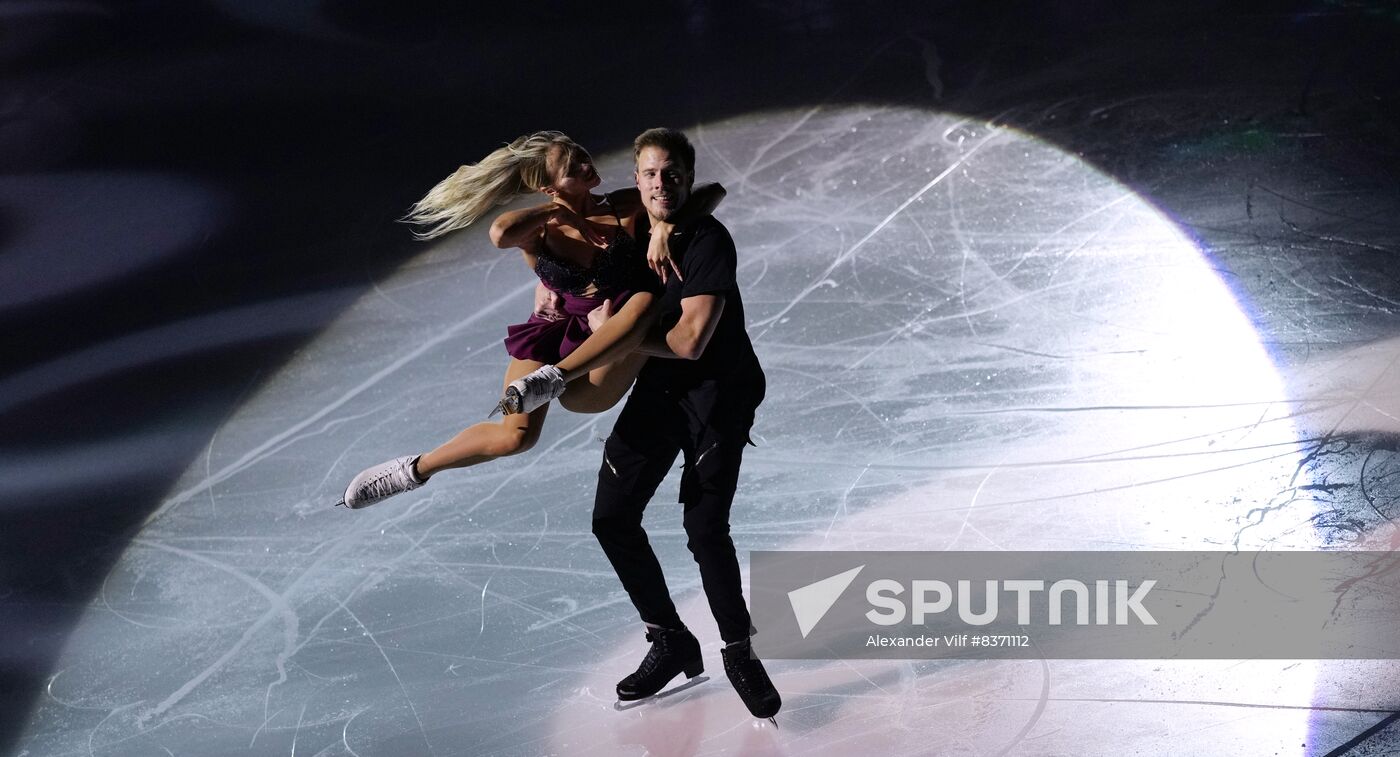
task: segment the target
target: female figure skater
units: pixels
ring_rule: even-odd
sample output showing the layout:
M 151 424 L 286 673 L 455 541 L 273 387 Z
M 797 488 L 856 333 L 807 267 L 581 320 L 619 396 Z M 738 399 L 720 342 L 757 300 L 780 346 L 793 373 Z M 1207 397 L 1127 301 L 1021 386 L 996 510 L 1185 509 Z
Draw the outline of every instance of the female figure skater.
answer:
M 699 186 L 674 223 L 653 227 L 646 255 L 634 236 L 637 220 L 645 211 L 635 187 L 597 196 L 590 191 L 601 183 L 589 153 L 561 132 L 543 131 L 516 139 L 474 165 L 463 166 L 438 184 L 413 206 L 405 220 L 428 227 L 416 236 L 428 240 L 466 226 L 518 194 L 538 191 L 550 197 L 543 205 L 501 214 L 490 227 L 490 240 L 499 248 L 517 247 L 544 287 L 562 299 L 562 312 L 541 312 L 544 299 L 525 323 L 509 326 L 505 346 L 512 359 L 505 372 L 506 396 L 497 408 L 506 412 L 499 422 L 476 423 L 428 453 L 397 458 L 364 470 L 349 483 L 340 504 L 356 510 L 421 486 L 441 470 L 470 466 L 529 450 L 537 441 L 552 397 L 574 412 L 601 412 L 615 405 L 636 377 L 647 356 L 633 353 L 645 335 L 648 311 L 671 262 L 666 242 L 671 226 L 710 214 L 725 194 L 718 184 Z M 568 395 L 560 394 L 570 381 Z

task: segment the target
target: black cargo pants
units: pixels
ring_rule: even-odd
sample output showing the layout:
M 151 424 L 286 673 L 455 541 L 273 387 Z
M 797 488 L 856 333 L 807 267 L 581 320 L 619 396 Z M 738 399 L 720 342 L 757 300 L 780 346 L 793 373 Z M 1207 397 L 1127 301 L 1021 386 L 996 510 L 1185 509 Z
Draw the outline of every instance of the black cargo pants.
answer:
M 682 624 L 666 585 L 662 570 L 641 523 L 645 507 L 679 455 L 685 456 L 680 491 L 687 544 L 699 568 L 705 594 L 725 643 L 749 638 L 751 630 L 735 547 L 730 535 L 729 512 L 735 494 L 742 456 L 755 410 L 764 395 L 761 382 L 736 388 L 706 384 L 684 392 L 638 385 L 631 394 L 606 443 L 595 499 L 592 529 L 644 622 L 674 629 Z

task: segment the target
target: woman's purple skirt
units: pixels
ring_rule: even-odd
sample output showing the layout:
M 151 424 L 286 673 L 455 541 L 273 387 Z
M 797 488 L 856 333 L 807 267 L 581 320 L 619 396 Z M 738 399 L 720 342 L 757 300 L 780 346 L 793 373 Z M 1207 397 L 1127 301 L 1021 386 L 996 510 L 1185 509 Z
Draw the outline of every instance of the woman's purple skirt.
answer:
M 549 320 L 533 313 L 526 322 L 507 327 L 507 336 L 504 342 L 508 353 L 514 358 L 555 364 L 574 350 L 592 334 L 587 321 L 588 313 L 602 305 L 605 299 L 612 299 L 614 311 L 619 310 L 632 294 L 631 290 L 607 296 L 585 297 L 562 293 L 565 316 L 557 320 Z

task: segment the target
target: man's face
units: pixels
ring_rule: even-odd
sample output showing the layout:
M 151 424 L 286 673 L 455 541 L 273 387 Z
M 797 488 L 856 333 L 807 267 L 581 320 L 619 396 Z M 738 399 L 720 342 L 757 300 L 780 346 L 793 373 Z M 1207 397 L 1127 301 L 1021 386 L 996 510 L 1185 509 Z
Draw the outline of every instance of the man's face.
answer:
M 638 154 L 635 177 L 642 201 L 652 219 L 666 221 L 686 202 L 690 193 L 693 177 L 680 158 L 673 158 L 668 150 L 655 146 L 647 146 Z

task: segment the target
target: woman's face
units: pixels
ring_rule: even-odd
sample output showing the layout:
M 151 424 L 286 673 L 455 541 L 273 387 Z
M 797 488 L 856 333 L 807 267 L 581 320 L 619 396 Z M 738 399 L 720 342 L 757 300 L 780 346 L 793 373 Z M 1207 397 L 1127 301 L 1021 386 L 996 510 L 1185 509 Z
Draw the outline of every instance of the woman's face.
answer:
M 567 197 L 577 197 L 587 193 L 591 189 L 599 185 L 601 180 L 594 168 L 592 159 L 588 152 L 581 147 L 560 145 L 550 152 L 546 168 L 553 179 L 546 191 L 552 189 L 553 193 Z

